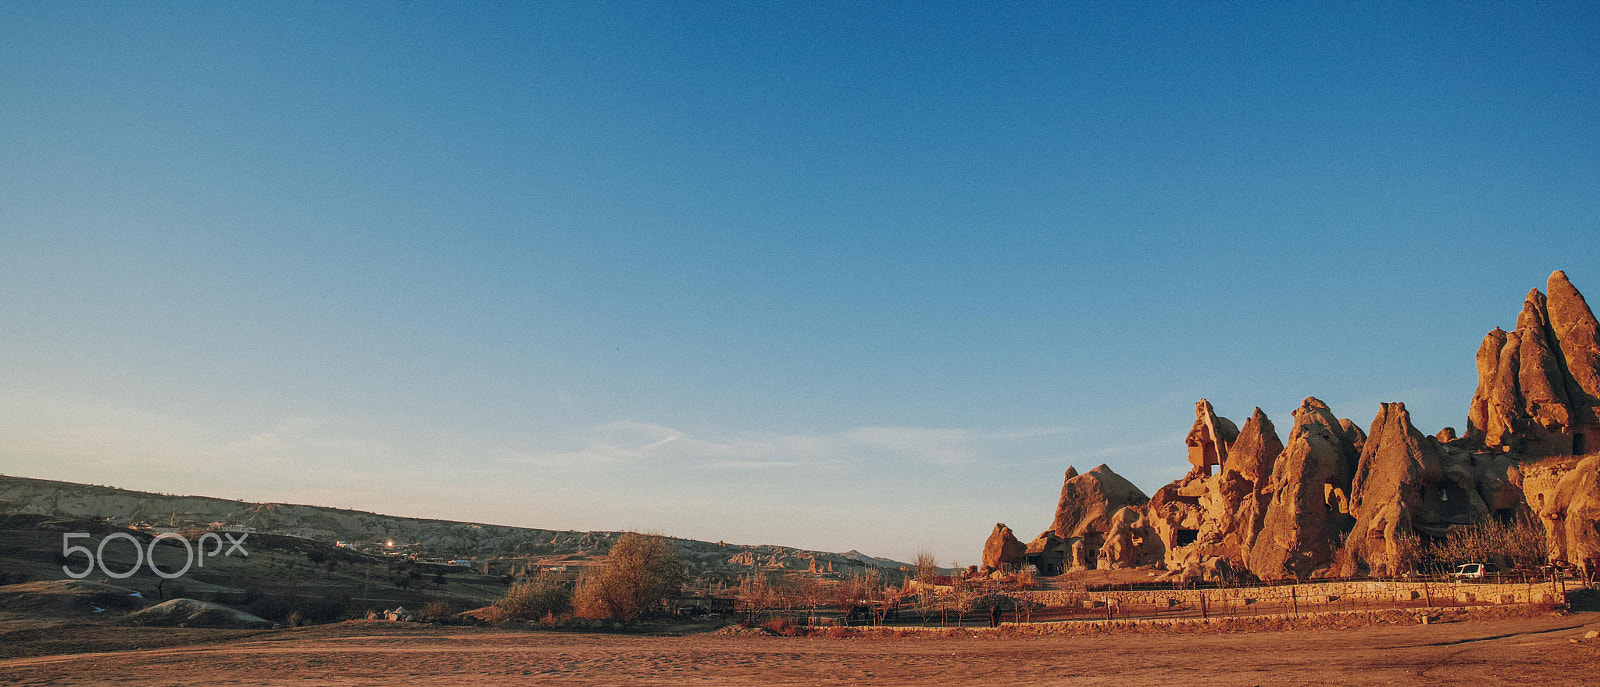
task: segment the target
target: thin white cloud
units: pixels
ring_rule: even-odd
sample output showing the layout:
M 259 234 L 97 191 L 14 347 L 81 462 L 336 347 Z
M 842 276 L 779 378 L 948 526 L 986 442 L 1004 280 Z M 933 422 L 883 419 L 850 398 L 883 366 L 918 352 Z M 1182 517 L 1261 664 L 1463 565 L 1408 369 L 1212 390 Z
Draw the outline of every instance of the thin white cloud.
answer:
M 740 460 L 730 460 L 706 464 L 702 467 L 708 469 L 760 470 L 773 469 L 782 469 L 798 467 L 801 463 L 793 461 L 762 461 Z
M 891 426 L 866 426 L 828 434 L 757 433 L 750 432 L 695 434 L 661 424 L 623 420 L 591 428 L 570 439 L 574 447 L 557 449 L 523 449 L 512 452 L 512 462 L 549 467 L 583 467 L 644 461 L 688 467 L 751 465 L 836 465 L 861 462 L 930 464 L 949 466 L 1002 459 L 1000 445 L 1067 434 L 1067 428 L 1053 427 L 1000 431 L 979 431 L 957 428 L 934 428 Z

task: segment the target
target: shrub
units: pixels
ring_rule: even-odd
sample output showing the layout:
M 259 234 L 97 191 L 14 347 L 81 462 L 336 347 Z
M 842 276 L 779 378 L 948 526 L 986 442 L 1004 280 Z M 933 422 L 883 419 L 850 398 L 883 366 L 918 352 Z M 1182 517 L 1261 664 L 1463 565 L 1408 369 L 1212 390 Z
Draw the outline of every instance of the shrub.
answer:
M 1022 590 L 1029 590 L 1034 589 L 1040 586 L 1033 566 L 1026 566 L 1014 577 L 1013 584 L 1015 589 Z
M 449 601 L 435 600 L 424 605 L 419 612 L 419 617 L 426 622 L 447 622 L 453 619 L 455 612 L 455 608 Z
M 1435 542 L 1430 552 L 1437 561 L 1451 565 L 1474 562 L 1488 562 L 1499 556 L 1516 567 L 1531 568 L 1543 564 L 1548 554 L 1548 543 L 1543 527 L 1523 514 L 1508 524 L 1492 519 L 1476 525 L 1454 529 L 1443 541 Z
M 573 611 L 575 615 L 586 618 L 599 619 L 610 617 L 610 611 L 601 592 L 597 574 L 586 572 L 577 581 L 573 594 Z
M 574 593 L 565 584 L 548 573 L 541 573 L 531 581 L 516 584 L 509 589 L 506 595 L 494 604 L 505 619 L 515 619 L 538 620 L 550 615 L 560 615 L 571 611 L 573 607 Z
M 786 616 L 779 616 L 762 623 L 761 627 L 775 634 L 788 637 L 796 636 L 803 633 L 803 629 L 790 618 Z
M 624 621 L 630 621 L 660 610 L 664 600 L 680 591 L 686 578 L 683 566 L 673 545 L 663 537 L 628 532 L 621 535 L 612 547 L 608 560 L 598 573 L 586 574 L 580 579 L 572 600 L 578 615 L 591 618 L 608 618 Z

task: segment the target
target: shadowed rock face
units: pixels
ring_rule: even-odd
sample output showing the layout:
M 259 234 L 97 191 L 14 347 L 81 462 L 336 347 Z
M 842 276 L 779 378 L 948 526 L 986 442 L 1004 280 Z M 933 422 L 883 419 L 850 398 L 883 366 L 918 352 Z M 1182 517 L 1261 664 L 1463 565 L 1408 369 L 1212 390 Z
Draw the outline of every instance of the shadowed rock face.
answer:
M 1528 294 L 1518 320 L 1516 333 L 1520 336 L 1518 381 L 1523 402 L 1522 411 L 1531 420 L 1546 428 L 1569 425 L 1571 421 L 1563 374 L 1552 343 L 1545 297 L 1535 288 Z
M 1470 406 L 1468 424 L 1468 437 L 1477 441 L 1494 445 L 1503 445 L 1511 430 L 1510 426 L 1513 416 L 1506 401 L 1493 397 L 1500 388 L 1497 383 L 1500 373 L 1502 352 L 1508 344 L 1508 333 L 1497 327 L 1484 337 L 1476 356 L 1478 375 L 1478 386 Z
M 1256 407 L 1232 446 L 1224 471 L 1224 475 L 1233 475 L 1257 487 L 1266 485 L 1277 456 L 1281 453 L 1284 445 L 1277 435 L 1273 424 L 1260 408 Z
M 1012 530 L 1002 523 L 997 523 L 985 544 L 982 557 L 982 566 L 984 574 L 1004 568 L 1012 570 L 1020 569 L 1024 562 L 1027 547 L 1016 538 Z
M 1234 444 L 1220 482 L 1214 491 L 1219 512 L 1215 515 L 1217 535 L 1225 549 L 1218 553 L 1242 567 L 1261 529 L 1270 501 L 1266 491 L 1276 459 L 1283 452 L 1284 446 L 1267 416 L 1257 406 Z M 1201 538 L 1208 538 L 1203 530 Z
M 1265 495 L 1270 499 L 1260 532 L 1247 560 L 1249 570 L 1263 580 L 1304 577 L 1331 561 L 1335 544 L 1348 526 L 1347 497 L 1354 468 L 1359 456 L 1358 432 L 1352 432 L 1333 415 L 1326 404 L 1316 398 L 1307 398 L 1294 414 L 1295 426 L 1283 452 L 1275 462 Z

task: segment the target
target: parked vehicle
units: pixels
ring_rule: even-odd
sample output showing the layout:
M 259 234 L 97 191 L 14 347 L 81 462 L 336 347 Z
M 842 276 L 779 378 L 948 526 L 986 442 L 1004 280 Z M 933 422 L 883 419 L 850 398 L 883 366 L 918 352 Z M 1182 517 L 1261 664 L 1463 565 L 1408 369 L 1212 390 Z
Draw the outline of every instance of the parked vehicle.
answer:
M 1488 572 L 1488 565 L 1481 563 L 1468 563 L 1457 566 L 1456 570 L 1450 576 L 1456 579 L 1480 579 L 1486 576 Z

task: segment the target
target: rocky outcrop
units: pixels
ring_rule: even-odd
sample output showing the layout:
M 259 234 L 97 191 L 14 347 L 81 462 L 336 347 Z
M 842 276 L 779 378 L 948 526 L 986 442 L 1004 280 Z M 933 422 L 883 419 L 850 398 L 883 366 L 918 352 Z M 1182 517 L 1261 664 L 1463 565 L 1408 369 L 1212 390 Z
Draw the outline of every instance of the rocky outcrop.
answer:
M 1125 508 L 1142 508 L 1150 500 L 1138 487 L 1102 464 L 1080 475 L 1072 466 L 1067 469 L 1052 526 L 1029 544 L 1025 560 L 1046 572 L 1098 567 L 1099 552 L 1106 542 L 1106 535 L 1113 530 L 1116 515 Z
M 1166 566 L 1174 570 L 1203 565 L 1205 561 L 1215 558 L 1227 559 L 1233 567 L 1242 568 L 1250 546 L 1261 526 L 1268 501 L 1264 496 L 1274 463 L 1284 448 L 1272 423 L 1257 407 L 1251 417 L 1229 445 L 1221 474 L 1212 477 L 1198 466 L 1183 478 L 1158 490 L 1147 509 L 1149 526 L 1159 535 L 1160 552 Z M 1215 416 L 1218 421 L 1233 425 L 1225 418 Z M 1204 408 L 1210 415 L 1207 403 Z
M 1059 575 L 1067 569 L 1070 563 L 1070 544 L 1051 530 L 1046 530 L 1027 545 L 1024 556 L 1025 564 L 1034 566 L 1043 575 Z
M 1002 523 L 997 523 L 985 544 L 982 557 L 982 574 L 988 574 L 995 571 L 1018 570 L 1023 565 L 1027 547 L 1016 538 L 1012 530 Z
M 1403 403 L 1382 403 L 1368 433 L 1315 398 L 1307 398 L 1293 414 L 1293 428 L 1285 442 L 1259 407 L 1240 430 L 1201 398 L 1185 442 L 1191 470 L 1144 501 L 1122 478 L 1080 476 L 1069 468 L 1052 528 L 1027 548 L 1027 561 L 1061 560 L 1061 567 L 1124 567 L 1156 563 L 1169 571 L 1164 581 L 1235 576 L 1241 568 L 1264 580 L 1344 573 L 1392 574 L 1405 571 L 1416 557 L 1412 547 L 1494 519 L 1517 530 L 1516 520 L 1536 514 L 1544 524 L 1551 555 L 1600 568 L 1600 454 L 1586 455 L 1600 446 L 1600 322 L 1562 271 L 1550 275 L 1547 295 L 1534 288 L 1525 296 L 1513 330 L 1494 329 L 1485 336 L 1476 354 L 1477 384 L 1462 437 L 1447 426 L 1430 437 L 1416 429 Z M 1526 546 L 1516 556 L 1526 564 Z
M 1194 468 L 1206 475 L 1211 475 L 1211 467 L 1223 465 L 1227 459 L 1229 448 L 1239 434 L 1238 428 L 1229 420 L 1216 415 L 1210 403 L 1202 398 L 1196 405 L 1196 421 L 1186 437 L 1185 443 L 1188 447 L 1188 460 Z
M 1140 489 L 1102 463 L 1081 476 L 1069 466 L 1063 485 L 1051 530 L 1063 540 L 1095 533 L 1103 534 L 1111 528 L 1111 516 L 1123 507 L 1144 505 L 1149 499 Z
M 1331 562 L 1334 549 L 1350 525 L 1347 496 L 1364 437 L 1346 422 L 1341 422 L 1321 400 L 1308 397 L 1294 414 L 1295 425 L 1284 450 L 1275 462 L 1269 482 L 1263 494 L 1269 501 L 1261 529 L 1246 561 L 1249 571 L 1264 580 L 1307 576 Z
M 1585 453 L 1600 440 L 1600 344 L 1595 317 L 1581 294 L 1571 284 L 1564 272 L 1556 271 L 1548 280 L 1549 297 L 1534 288 L 1526 297 L 1513 332 L 1496 329 L 1487 334 L 1477 353 L 1479 384 L 1469 411 L 1468 437 L 1488 449 L 1534 457 Z
M 1582 458 L 1566 469 L 1557 471 L 1554 489 L 1538 490 L 1534 500 L 1538 507 L 1538 515 L 1548 531 L 1551 558 L 1583 565 L 1589 569 L 1600 569 L 1600 453 Z
M 1105 541 L 1098 552 L 1096 567 L 1102 569 L 1130 568 L 1139 565 L 1145 529 L 1142 522 L 1143 517 L 1139 509 L 1132 507 L 1125 507 L 1113 515 L 1111 529 L 1105 534 Z
M 1353 482 L 1350 514 L 1356 518 L 1356 524 L 1345 543 L 1373 575 L 1397 574 L 1411 569 L 1417 552 L 1410 538 L 1419 532 L 1434 537 L 1444 536 L 1452 526 L 1482 522 L 1490 513 L 1478 490 L 1478 478 L 1469 455 L 1449 452 L 1436 438 L 1424 436 L 1415 428 L 1403 403 L 1384 403 L 1374 420 Z M 1356 570 L 1343 570 L 1344 574 L 1354 574 Z
M 1518 380 L 1523 403 L 1521 410 L 1526 418 L 1546 431 L 1571 424 L 1571 415 L 1566 394 L 1564 376 L 1554 350 L 1545 297 L 1535 288 L 1527 296 L 1521 313 L 1518 318 L 1516 333 L 1520 336 Z
M 1504 445 L 1511 432 L 1514 401 L 1507 401 L 1506 393 L 1499 384 L 1502 353 L 1510 340 L 1508 333 L 1497 327 L 1485 335 L 1476 355 L 1478 386 L 1470 405 L 1467 432 L 1469 439 L 1482 443 L 1495 446 Z
M 1216 509 L 1212 531 L 1202 530 L 1201 539 L 1217 539 L 1223 549 L 1214 553 L 1229 559 L 1238 567 L 1243 568 L 1245 559 L 1260 530 L 1270 501 L 1266 496 L 1272 469 L 1284 446 L 1267 416 L 1257 407 L 1235 442 L 1213 498 Z
M 1585 299 L 1570 282 L 1564 272 L 1557 270 L 1547 280 L 1547 309 L 1551 336 L 1560 352 L 1565 373 L 1565 386 L 1574 421 L 1580 425 L 1600 425 L 1600 326 Z

